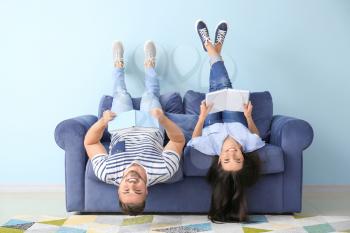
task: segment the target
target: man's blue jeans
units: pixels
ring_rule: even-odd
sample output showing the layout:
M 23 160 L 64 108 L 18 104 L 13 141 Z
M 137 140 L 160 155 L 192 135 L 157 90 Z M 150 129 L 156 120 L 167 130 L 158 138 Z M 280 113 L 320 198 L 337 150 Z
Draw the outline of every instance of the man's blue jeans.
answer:
M 231 88 L 232 88 L 232 85 L 230 79 L 223 61 L 220 58 L 219 60 L 212 64 L 211 67 L 209 81 L 209 92 L 212 92 L 224 89 Z M 204 127 L 208 126 L 215 123 L 220 123 L 227 122 L 225 123 L 234 122 L 239 122 L 247 126 L 247 123 L 243 113 L 242 112 L 228 111 L 223 111 L 217 113 L 209 114 L 206 119 L 204 125 Z
M 124 68 L 114 68 L 113 73 L 114 83 L 113 98 L 114 96 L 111 111 L 117 113 L 125 112 L 128 111 L 133 110 L 133 107 L 131 95 L 128 92 L 125 83 L 125 75 Z M 145 68 L 145 90 L 142 96 L 140 106 L 141 111 L 149 111 L 154 108 L 162 108 L 159 100 L 160 92 L 159 79 L 154 69 L 155 68 Z

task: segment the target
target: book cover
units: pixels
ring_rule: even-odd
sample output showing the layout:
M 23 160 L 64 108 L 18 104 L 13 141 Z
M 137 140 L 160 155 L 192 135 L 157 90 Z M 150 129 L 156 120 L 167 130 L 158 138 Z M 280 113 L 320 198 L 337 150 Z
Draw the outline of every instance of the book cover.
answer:
M 114 132 L 115 130 L 128 128 L 133 127 L 144 127 L 159 128 L 159 122 L 148 112 L 136 110 L 132 110 L 130 111 L 124 112 L 117 114 L 117 115 L 113 120 L 109 122 L 108 127 L 109 132 Z
M 206 103 L 208 104 L 213 103 L 213 107 L 210 112 L 210 113 L 214 113 L 226 110 L 229 111 L 237 111 L 242 112 L 244 111 L 244 107 L 243 105 L 248 103 L 249 99 L 249 91 L 247 90 L 225 89 L 224 89 L 213 92 L 207 93 L 206 96 Z

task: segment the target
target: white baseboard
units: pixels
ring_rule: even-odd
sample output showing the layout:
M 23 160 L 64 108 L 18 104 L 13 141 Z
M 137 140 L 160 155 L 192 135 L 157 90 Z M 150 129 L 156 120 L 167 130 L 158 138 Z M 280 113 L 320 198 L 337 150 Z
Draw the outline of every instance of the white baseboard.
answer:
M 333 193 L 340 192 L 350 192 L 350 185 L 304 185 L 303 188 L 303 192 L 308 193 L 313 193 L 313 192 L 317 193 L 321 193 L 328 192 L 326 193 L 335 192 Z
M 11 193 L 34 192 L 63 192 L 66 190 L 65 189 L 64 185 L 0 185 L 0 193 Z

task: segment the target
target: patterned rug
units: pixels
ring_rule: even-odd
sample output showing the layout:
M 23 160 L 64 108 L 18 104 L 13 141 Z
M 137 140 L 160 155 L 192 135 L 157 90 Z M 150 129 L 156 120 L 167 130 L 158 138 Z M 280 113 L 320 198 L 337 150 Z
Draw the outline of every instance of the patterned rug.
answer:
M 317 233 L 340 232 L 350 232 L 350 216 L 318 216 L 286 215 L 251 215 L 249 222 L 244 223 L 214 224 L 209 221 L 206 216 L 183 215 L 147 215 L 134 217 L 118 215 L 73 215 L 67 218 L 62 218 L 46 216 L 23 216 L 17 216 L 0 226 L 0 233 L 193 233 L 197 232 L 208 233 L 252 233 L 269 232 L 292 233 Z

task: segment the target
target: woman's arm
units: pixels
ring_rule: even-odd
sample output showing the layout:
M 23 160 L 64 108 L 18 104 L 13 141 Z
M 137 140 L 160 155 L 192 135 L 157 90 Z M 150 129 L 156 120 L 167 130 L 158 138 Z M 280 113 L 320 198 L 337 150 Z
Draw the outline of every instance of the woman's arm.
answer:
M 260 136 L 259 131 L 257 128 L 253 119 L 252 116 L 253 104 L 252 106 L 251 101 L 249 101 L 249 103 L 244 105 L 244 114 L 248 124 L 248 129 L 249 129 L 251 133 L 256 134 Z
M 211 104 L 207 105 L 204 99 L 201 103 L 200 108 L 200 112 L 198 120 L 192 135 L 192 138 L 194 138 L 202 136 L 202 131 L 204 124 L 206 118 L 212 108 L 213 105 Z

